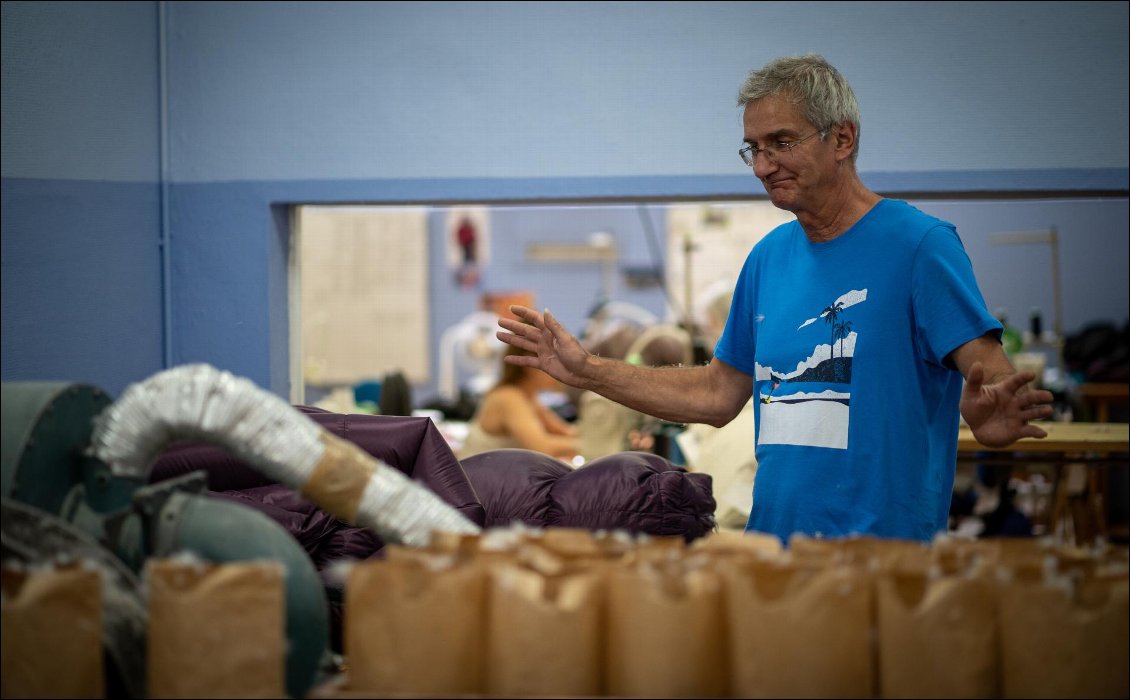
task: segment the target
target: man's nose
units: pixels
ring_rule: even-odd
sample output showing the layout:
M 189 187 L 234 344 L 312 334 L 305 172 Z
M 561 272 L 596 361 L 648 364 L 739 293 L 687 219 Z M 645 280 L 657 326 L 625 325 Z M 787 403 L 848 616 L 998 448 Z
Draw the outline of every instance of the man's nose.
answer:
M 757 152 L 754 158 L 753 169 L 756 176 L 762 178 L 776 170 L 779 165 L 764 152 Z

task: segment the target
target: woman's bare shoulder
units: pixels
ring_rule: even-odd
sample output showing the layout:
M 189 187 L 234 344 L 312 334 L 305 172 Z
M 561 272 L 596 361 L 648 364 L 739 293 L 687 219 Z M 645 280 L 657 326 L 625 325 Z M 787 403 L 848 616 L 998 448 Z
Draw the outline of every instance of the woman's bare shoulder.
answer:
M 490 390 L 483 398 L 479 410 L 480 414 L 485 418 L 500 417 L 518 410 L 529 410 L 529 403 L 524 393 L 516 387 L 510 386 L 502 386 Z

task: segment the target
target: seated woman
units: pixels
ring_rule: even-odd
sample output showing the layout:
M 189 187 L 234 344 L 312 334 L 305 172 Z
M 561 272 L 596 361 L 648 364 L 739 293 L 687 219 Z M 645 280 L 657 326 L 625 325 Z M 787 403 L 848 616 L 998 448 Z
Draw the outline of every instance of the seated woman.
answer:
M 570 463 L 578 454 L 576 438 L 577 432 L 571 425 L 539 401 L 539 392 L 562 390 L 562 385 L 541 370 L 509 364 L 503 361 L 500 378 L 496 385 L 485 394 L 471 421 L 466 439 L 458 452 L 459 459 L 491 450 L 507 448 L 520 448 L 544 453 Z M 509 345 L 506 355 L 531 355 L 528 352 Z

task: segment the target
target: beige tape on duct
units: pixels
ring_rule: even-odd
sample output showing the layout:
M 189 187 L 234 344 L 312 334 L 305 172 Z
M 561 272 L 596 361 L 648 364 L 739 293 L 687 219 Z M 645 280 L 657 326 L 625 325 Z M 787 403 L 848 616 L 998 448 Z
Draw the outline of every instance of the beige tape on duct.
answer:
M 343 521 L 370 527 L 387 542 L 418 546 L 427 545 L 432 530 L 469 534 L 481 530 L 430 490 L 352 444 L 328 432 L 276 396 L 259 388 L 252 383 L 207 365 L 195 364 L 169 369 L 130 387 L 96 419 L 89 453 L 110 466 L 115 474 L 144 480 L 151 463 L 170 442 L 181 439 L 195 439 L 219 444 L 269 477 L 300 491 L 315 503 Z
M 326 451 L 300 490 L 302 494 L 346 522 L 355 524 L 364 492 L 375 470 L 373 459 L 353 444 L 324 431 L 321 437 Z

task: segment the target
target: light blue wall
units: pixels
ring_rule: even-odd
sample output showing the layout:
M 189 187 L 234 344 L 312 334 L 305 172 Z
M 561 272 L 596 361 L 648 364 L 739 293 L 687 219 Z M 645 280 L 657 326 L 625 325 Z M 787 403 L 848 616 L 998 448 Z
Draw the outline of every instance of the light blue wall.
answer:
M 1061 212 L 1068 220 L 1097 216 L 1097 227 L 1125 249 L 1128 142 L 1127 3 L 765 3 L 259 2 L 5 3 L 4 8 L 4 379 L 76 371 L 116 392 L 126 378 L 144 378 L 160 363 L 161 294 L 169 294 L 169 350 L 171 362 L 208 361 L 287 396 L 286 205 L 297 203 L 631 201 L 639 199 L 760 196 L 760 189 L 735 156 L 741 129 L 733 95 L 747 71 L 780 54 L 818 51 L 838 65 L 855 86 L 863 111 L 861 173 L 875 189 L 897 195 L 968 193 L 969 209 L 954 201 L 955 216 L 989 217 L 1008 209 L 982 200 L 989 195 L 1070 197 L 1079 192 L 1115 192 L 1115 207 L 1069 198 Z M 144 203 L 113 194 L 94 210 L 33 198 L 40 179 L 83 200 L 91 183 L 145 187 Z M 167 47 L 168 178 L 162 183 L 159 173 L 160 51 Z M 159 262 L 161 184 L 168 187 L 171 278 L 162 282 Z M 10 291 L 39 299 L 34 315 L 48 320 L 38 332 Z M 89 268 L 104 273 L 105 297 L 79 274 Z M 60 243 L 38 232 L 54 208 Z M 100 343 L 80 342 L 92 325 L 106 322 Z M 48 261 L 49 277 L 26 271 L 36 259 Z M 65 312 L 80 298 L 100 313 Z M 60 341 L 56 360 L 43 361 L 52 336 Z M 76 315 L 95 318 L 76 329 Z
M 0 358 L 3 380 L 83 381 L 117 394 L 129 383 L 162 369 L 162 297 L 160 239 L 158 25 L 156 4 L 148 2 L 4 2 L 2 9 L 2 175 L 2 325 Z
M 1055 305 L 1051 247 L 1043 244 L 1003 245 L 993 239 L 996 234 L 1056 229 L 1059 242 L 1064 334 L 1070 335 L 1093 323 L 1127 324 L 1130 311 L 1130 262 L 1128 203 L 1126 198 L 1068 199 L 1059 198 L 968 200 L 911 200 L 920 209 L 955 224 L 972 263 L 982 292 L 991 311 L 1006 310 L 1010 324 L 1026 330 L 1031 307 L 1040 308 L 1046 329 L 1053 329 Z
M 820 51 L 852 81 L 863 109 L 862 172 L 996 171 L 1125 168 L 1127 164 L 1127 3 L 872 2 L 378 2 L 374 3 L 176 2 L 170 4 L 171 108 L 174 119 L 172 178 L 178 182 L 347 179 L 482 178 L 745 175 L 734 152 L 742 140 L 735 92 L 748 71 L 781 54 Z
M 159 178 L 158 139 L 159 110 L 158 27 L 156 2 L 2 2 L 3 107 L 1 136 L 3 177 L 153 183 Z

